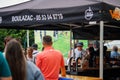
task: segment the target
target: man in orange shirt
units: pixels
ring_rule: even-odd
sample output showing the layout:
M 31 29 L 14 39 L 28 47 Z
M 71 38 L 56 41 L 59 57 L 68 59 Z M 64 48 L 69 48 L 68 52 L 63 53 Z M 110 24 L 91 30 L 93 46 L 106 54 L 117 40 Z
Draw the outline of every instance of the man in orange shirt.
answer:
M 44 75 L 45 79 L 46 80 L 58 80 L 59 76 L 60 68 L 61 70 L 61 74 L 62 76 L 66 76 L 66 74 L 64 62 L 63 56 L 60 51 L 56 50 L 52 47 L 52 40 L 51 36 L 44 36 L 43 39 L 43 44 L 42 42 L 44 49 L 42 53 L 41 51 L 41 53 L 37 55 L 36 64 L 41 70 Z

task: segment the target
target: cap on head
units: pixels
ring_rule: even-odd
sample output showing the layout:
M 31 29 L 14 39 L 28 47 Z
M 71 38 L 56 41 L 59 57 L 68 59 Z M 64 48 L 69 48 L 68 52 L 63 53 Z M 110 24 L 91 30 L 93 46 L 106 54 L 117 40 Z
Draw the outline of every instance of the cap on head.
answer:
M 97 41 L 95 41 L 94 40 L 93 45 L 96 45 L 96 48 L 99 48 L 99 42 Z
M 37 44 L 33 44 L 32 47 L 32 48 L 37 50 L 38 46 Z
M 79 44 L 78 42 L 76 46 L 83 46 L 83 42 L 79 42 Z

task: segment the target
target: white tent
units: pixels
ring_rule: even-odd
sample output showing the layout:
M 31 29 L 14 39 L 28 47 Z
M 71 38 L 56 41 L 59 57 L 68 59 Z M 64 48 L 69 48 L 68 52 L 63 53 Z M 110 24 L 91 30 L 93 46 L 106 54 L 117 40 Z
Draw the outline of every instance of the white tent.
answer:
M 112 40 L 114 41 L 107 42 L 103 45 L 107 46 L 108 49 L 112 49 L 114 45 L 115 47 L 116 45 L 119 49 L 120 47 L 120 40 Z

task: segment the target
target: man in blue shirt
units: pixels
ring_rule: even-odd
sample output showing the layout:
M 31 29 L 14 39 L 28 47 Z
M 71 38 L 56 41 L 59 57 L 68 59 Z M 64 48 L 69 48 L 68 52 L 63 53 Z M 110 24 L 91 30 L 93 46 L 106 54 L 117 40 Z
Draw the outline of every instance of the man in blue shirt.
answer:
M 111 51 L 110 58 L 119 58 L 120 56 L 120 54 L 118 52 L 118 47 L 117 46 L 113 46 L 113 51 Z

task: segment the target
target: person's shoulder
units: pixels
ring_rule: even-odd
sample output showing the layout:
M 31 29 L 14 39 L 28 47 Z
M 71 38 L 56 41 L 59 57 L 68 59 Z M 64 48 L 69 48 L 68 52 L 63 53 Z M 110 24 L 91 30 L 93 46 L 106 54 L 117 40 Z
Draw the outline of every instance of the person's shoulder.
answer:
M 109 52 L 112 54 L 117 53 L 114 51 Z
M 37 54 L 40 52 L 38 50 L 34 50 L 33 52 L 33 56 L 35 54 Z
M 0 66 L 3 61 L 3 57 L 4 58 L 1 52 L 0 55 Z
M 31 73 L 31 70 L 34 74 L 36 71 L 41 71 L 39 69 L 33 62 L 27 61 L 27 68 Z
M 37 51 L 39 52 L 33 53 L 34 58 L 35 57 L 40 53 L 41 53 L 41 51 Z
M 0 53 L 0 57 L 3 55 L 1 51 Z
M 86 50 L 82 49 L 82 52 L 85 53 L 86 53 Z
M 30 61 L 26 61 L 27 63 L 27 68 L 33 70 L 37 68 L 35 64 L 34 63 Z
M 86 52 L 85 48 L 84 50 L 83 48 L 82 51 Z
M 27 65 L 30 66 L 28 65 L 32 65 L 34 64 L 30 61 L 26 61 Z
M 56 55 L 63 56 L 61 51 L 56 49 L 54 49 L 54 50 L 56 54 Z
M 76 49 L 71 49 L 74 50 L 78 50 L 78 48 L 74 48 Z
M 3 52 L 0 51 L 0 55 L 3 55 Z
M 41 52 L 38 53 L 38 55 L 37 53 L 35 57 L 37 58 L 40 57 L 38 58 L 43 58 L 45 56 L 45 52 L 43 51 Z
M 36 56 L 41 55 L 43 55 L 47 52 L 43 51 L 36 54 L 38 55 Z
M 63 53 L 59 50 L 56 50 L 54 49 L 55 52 L 61 54 Z
M 61 53 L 60 50 L 54 49 L 54 51 Z
M 0 62 L 4 57 L 4 56 L 2 52 L 0 52 Z
M 35 64 L 29 61 L 27 61 L 27 77 L 28 79 L 26 80 L 32 80 L 33 78 L 37 80 L 42 79 L 40 80 L 44 80 L 44 78 L 41 71 L 40 70 Z

